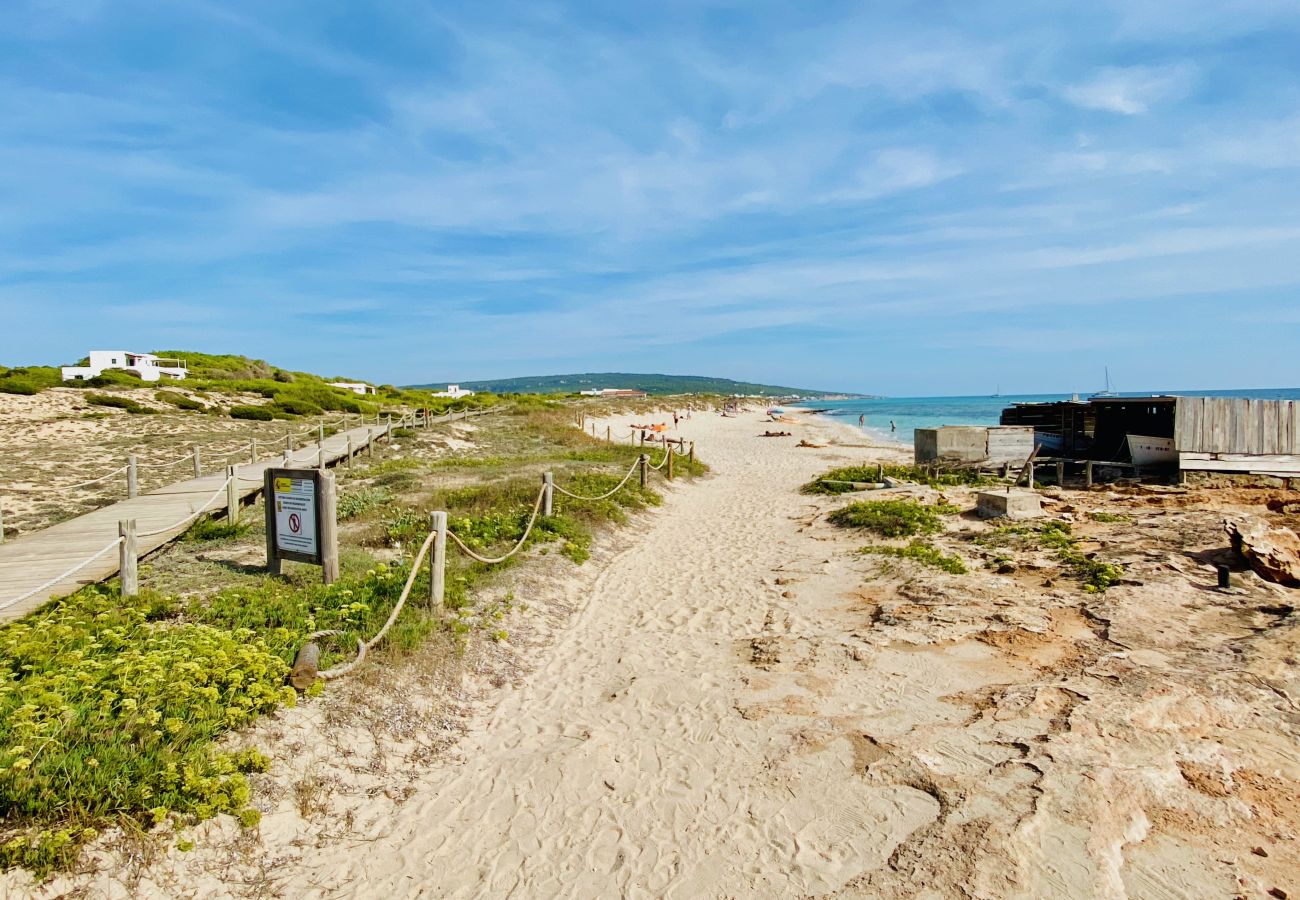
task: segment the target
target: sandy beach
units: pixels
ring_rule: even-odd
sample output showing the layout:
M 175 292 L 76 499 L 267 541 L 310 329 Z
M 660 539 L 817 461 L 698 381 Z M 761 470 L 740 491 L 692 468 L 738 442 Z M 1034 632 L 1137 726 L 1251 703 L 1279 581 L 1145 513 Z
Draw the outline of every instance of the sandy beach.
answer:
M 1087 594 L 1038 557 L 999 571 L 985 566 L 970 538 L 992 527 L 967 515 L 955 517 L 936 541 L 967 559 L 971 574 L 953 575 L 854 552 L 870 540 L 824 521 L 847 498 L 801 495 L 798 486 L 831 466 L 907 458 L 897 447 L 873 447 L 849 427 L 802 417 L 784 439 L 758 436 L 774 426 L 756 411 L 730 418 L 697 412 L 671 434 L 694 442 L 713 474 L 667 491 L 666 502 L 600 543 L 576 574 L 540 567 L 519 575 L 508 643 L 467 661 L 459 683 L 421 681 L 418 655 L 403 671 L 330 688 L 374 707 L 368 720 L 335 716 L 337 696 L 282 712 L 243 739 L 272 749 L 276 763 L 257 785 L 264 820 L 252 835 L 220 819 L 187 831 L 197 846 L 189 852 L 100 840 L 83 872 L 59 876 L 35 892 L 42 896 L 293 897 L 1230 897 L 1299 890 L 1300 768 L 1296 629 L 1265 610 L 1286 602 L 1283 590 L 1249 578 L 1239 595 L 1212 594 L 1213 568 L 1193 556 L 1222 544 L 1219 503 L 1260 503 L 1250 492 L 1223 493 L 1219 499 L 1115 489 L 1049 502 L 1049 514 L 1083 520 L 1083 509 L 1123 510 L 1133 524 L 1080 526 L 1080 532 L 1129 567 L 1127 580 L 1103 595 Z M 0 880 L 7 896 L 35 890 L 13 871 Z M 974 505 L 968 489 L 941 494 L 965 510 Z M 640 415 L 595 422 L 619 432 Z M 937 490 L 911 486 L 903 493 L 935 500 Z

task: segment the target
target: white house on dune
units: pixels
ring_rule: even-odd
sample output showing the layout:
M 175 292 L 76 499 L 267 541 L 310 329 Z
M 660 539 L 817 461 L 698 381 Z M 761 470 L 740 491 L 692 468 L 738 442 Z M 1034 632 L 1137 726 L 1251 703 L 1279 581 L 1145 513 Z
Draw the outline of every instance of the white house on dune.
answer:
M 457 384 L 449 384 L 446 391 L 434 392 L 432 396 L 443 397 L 449 397 L 454 399 L 473 396 L 475 392 L 471 390 L 463 389 Z
M 143 381 L 159 381 L 165 378 L 184 379 L 188 375 L 185 360 L 164 358 L 145 353 L 137 353 L 121 350 L 93 350 L 89 352 L 88 366 L 66 366 L 61 368 L 62 381 L 83 380 L 99 376 L 107 369 L 121 369 L 137 373 Z
M 351 382 L 330 382 L 329 386 L 350 391 L 358 395 L 372 395 L 376 393 L 376 387 L 367 383 Z

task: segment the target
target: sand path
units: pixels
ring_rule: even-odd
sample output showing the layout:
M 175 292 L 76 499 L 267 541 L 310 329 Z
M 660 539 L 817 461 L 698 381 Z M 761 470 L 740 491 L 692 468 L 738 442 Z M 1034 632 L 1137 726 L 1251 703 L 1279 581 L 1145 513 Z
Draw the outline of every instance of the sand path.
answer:
M 799 535 L 797 486 L 806 474 L 825 468 L 827 453 L 794 449 L 792 441 L 768 441 L 755 453 L 758 418 L 754 427 L 710 428 L 708 457 L 716 475 L 672 494 L 665 512 L 647 518 L 635 541 L 584 588 L 590 596 L 551 653 L 520 689 L 512 690 L 462 746 L 465 762 L 409 802 L 375 842 L 344 857 L 330 853 L 308 865 L 322 895 L 429 896 L 648 896 L 687 897 L 805 893 L 829 890 L 882 861 L 911 831 L 934 817 L 938 803 L 922 790 L 895 785 L 872 787 L 853 776 L 860 749 L 849 738 L 792 760 L 793 737 L 763 716 L 737 712 L 740 704 L 761 701 L 750 682 L 752 642 L 812 628 L 791 591 L 776 583 L 778 570 L 835 578 L 840 566 Z M 862 695 L 841 714 L 872 711 L 881 698 Z M 786 691 L 774 685 L 773 702 L 791 702 Z

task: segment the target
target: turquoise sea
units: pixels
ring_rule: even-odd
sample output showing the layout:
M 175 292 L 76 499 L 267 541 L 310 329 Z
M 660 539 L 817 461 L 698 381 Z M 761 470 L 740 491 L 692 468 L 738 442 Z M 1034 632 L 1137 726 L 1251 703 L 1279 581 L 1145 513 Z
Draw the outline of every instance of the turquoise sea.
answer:
M 811 401 L 797 405 L 805 408 L 828 409 L 828 414 L 856 426 L 860 415 L 865 417 L 864 428 L 878 438 L 893 439 L 906 444 L 912 444 L 914 429 L 938 427 L 945 425 L 997 425 L 1002 409 L 1019 402 L 1048 402 L 1072 399 L 1070 394 L 1044 394 L 1034 395 L 968 396 L 864 399 L 836 401 Z M 1141 397 L 1161 394 L 1168 395 L 1232 397 L 1247 397 L 1259 399 L 1300 399 L 1300 388 L 1246 390 L 1121 392 L 1118 396 Z

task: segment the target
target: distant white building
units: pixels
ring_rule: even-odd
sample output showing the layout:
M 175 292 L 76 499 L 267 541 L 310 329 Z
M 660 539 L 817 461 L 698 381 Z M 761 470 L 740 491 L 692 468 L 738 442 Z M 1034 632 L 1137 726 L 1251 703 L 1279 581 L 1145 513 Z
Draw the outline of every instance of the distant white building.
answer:
M 342 389 L 347 390 L 359 395 L 372 395 L 376 393 L 376 388 L 372 385 L 366 383 L 352 382 L 331 382 L 329 386 Z
M 633 389 L 593 389 L 580 391 L 580 394 L 584 396 L 644 398 L 647 396 L 646 392 Z
M 473 396 L 475 392 L 471 390 L 462 390 L 458 384 L 449 384 L 446 391 L 434 392 L 432 396 L 445 397 L 449 397 L 455 399 Z
M 68 366 L 61 369 L 63 381 L 83 380 L 99 376 L 107 369 L 121 369 L 135 372 L 144 381 L 158 381 L 164 378 L 183 379 L 188 376 L 185 360 L 162 358 L 152 354 L 137 353 L 121 350 L 92 350 L 89 354 L 89 364 L 85 366 Z

